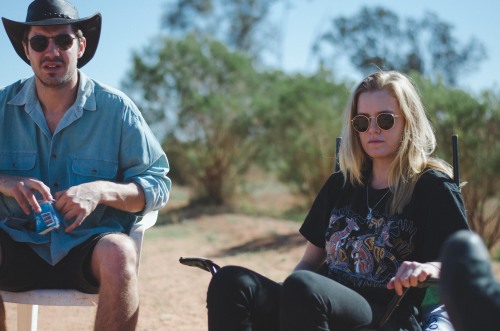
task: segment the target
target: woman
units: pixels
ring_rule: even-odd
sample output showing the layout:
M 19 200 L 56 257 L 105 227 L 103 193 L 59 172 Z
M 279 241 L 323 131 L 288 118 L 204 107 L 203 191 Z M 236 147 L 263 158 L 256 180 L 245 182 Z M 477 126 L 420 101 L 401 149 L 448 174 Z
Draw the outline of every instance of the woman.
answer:
M 308 242 L 303 256 L 290 276 L 280 285 L 250 270 L 239 267 L 224 267 L 216 274 L 210 283 L 207 299 L 209 330 L 354 330 L 378 321 L 395 292 L 400 296 L 405 288 L 413 287 L 430 276 L 438 277 L 440 264 L 436 262 L 441 245 L 450 234 L 467 226 L 463 202 L 459 189 L 452 179 L 451 167 L 443 161 L 430 156 L 436 145 L 434 134 L 416 90 L 407 77 L 397 72 L 376 72 L 365 78 L 355 89 L 346 113 L 342 144 L 340 151 L 340 170 L 329 178 L 315 200 L 300 230 Z M 425 289 L 413 289 L 402 301 L 396 312 L 384 326 L 382 330 L 420 330 L 418 319 Z

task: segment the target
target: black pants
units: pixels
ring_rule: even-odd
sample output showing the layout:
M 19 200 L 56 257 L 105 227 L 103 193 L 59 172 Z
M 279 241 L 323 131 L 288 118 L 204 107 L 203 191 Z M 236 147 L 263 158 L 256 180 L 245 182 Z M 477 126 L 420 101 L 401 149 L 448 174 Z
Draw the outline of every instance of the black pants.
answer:
M 372 319 L 379 317 L 385 310 L 385 306 L 370 305 L 363 297 L 356 292 L 326 277 L 310 271 L 297 271 L 288 277 L 282 285 L 272 281 L 261 275 L 250 270 L 240 267 L 231 266 L 222 268 L 213 278 L 208 289 L 207 302 L 209 331 L 300 331 L 331 330 L 342 331 L 361 330 L 362 326 L 372 323 Z M 383 330 L 419 330 L 420 326 L 414 325 L 402 328 L 394 325 L 394 321 L 390 321 Z
M 500 286 L 493 277 L 489 255 L 479 236 L 469 231 L 460 231 L 450 237 L 444 244 L 441 257 L 443 263 L 440 278 L 440 296 L 447 309 L 451 322 L 457 331 L 492 331 L 500 329 Z

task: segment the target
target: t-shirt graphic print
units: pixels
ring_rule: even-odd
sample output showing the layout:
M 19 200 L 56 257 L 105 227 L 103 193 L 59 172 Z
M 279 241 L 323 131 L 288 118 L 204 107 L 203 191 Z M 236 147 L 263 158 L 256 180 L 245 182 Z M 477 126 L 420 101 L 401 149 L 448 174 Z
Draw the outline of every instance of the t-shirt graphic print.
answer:
M 363 217 L 353 212 L 351 206 L 349 205 L 341 209 L 333 208 L 326 233 L 326 251 L 329 277 L 349 287 L 362 287 L 385 288 L 387 283 L 395 274 L 400 264 L 414 250 L 414 236 L 417 232 L 413 222 L 396 216 L 389 216 L 374 210 L 371 218 Z

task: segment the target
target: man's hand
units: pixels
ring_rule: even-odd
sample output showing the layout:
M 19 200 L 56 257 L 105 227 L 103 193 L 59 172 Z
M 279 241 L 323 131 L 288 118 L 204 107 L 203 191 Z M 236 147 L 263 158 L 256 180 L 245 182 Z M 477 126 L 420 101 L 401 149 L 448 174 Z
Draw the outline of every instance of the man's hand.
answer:
M 398 295 L 402 296 L 404 288 L 412 287 L 416 287 L 420 282 L 424 282 L 428 277 L 439 277 L 440 266 L 440 262 L 432 262 L 424 263 L 404 261 L 398 269 L 395 276 L 391 279 L 387 285 L 387 289 L 394 289 Z
M 83 223 L 86 217 L 96 209 L 99 204 L 105 205 L 120 210 L 133 213 L 143 210 L 145 203 L 145 196 L 141 187 L 135 183 L 117 183 L 106 181 L 96 181 L 78 185 L 70 188 L 64 191 L 56 192 L 55 195 L 56 201 L 54 206 L 66 220 L 74 220 L 72 224 L 66 228 L 66 232 L 70 232 Z
M 28 216 L 31 212 L 30 207 L 36 212 L 42 212 L 34 192 L 38 191 L 42 196 L 45 201 L 50 201 L 53 199 L 49 187 L 39 180 L 32 178 L 7 175 L 0 175 L 0 193 L 6 196 L 14 198 L 22 210 Z
M 101 199 L 101 192 L 99 182 L 92 182 L 71 187 L 64 191 L 56 192 L 55 195 L 56 201 L 54 206 L 59 212 L 65 220 L 74 220 L 72 224 L 66 228 L 65 232 L 70 232 L 82 224 L 86 217 L 95 210 Z

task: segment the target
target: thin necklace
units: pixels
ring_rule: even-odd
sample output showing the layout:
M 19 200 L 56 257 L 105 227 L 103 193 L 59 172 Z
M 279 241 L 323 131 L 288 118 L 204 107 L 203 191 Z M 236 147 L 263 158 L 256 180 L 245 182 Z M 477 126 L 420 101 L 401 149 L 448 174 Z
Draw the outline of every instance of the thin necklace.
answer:
M 367 206 L 368 210 L 368 213 L 366 217 L 367 220 L 371 220 L 372 219 L 372 215 L 373 209 L 375 209 L 378 205 L 387 195 L 390 191 L 390 189 L 386 192 L 372 208 L 370 208 L 369 203 L 369 187 L 371 179 L 371 175 L 370 178 L 367 184 L 366 193 L 367 200 L 366 201 Z

